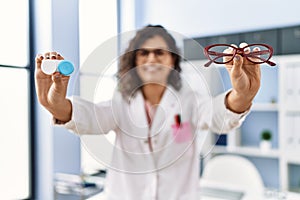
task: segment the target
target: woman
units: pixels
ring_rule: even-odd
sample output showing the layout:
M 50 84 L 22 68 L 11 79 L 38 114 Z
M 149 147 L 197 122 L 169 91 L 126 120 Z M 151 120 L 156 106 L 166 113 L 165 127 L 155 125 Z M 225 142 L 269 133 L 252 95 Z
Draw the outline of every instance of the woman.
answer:
M 136 35 L 130 42 L 129 46 L 121 57 L 118 78 L 119 89 L 111 101 L 94 104 L 77 97 L 70 99 L 66 98 L 66 94 L 69 77 L 56 73 L 50 76 L 45 74 L 41 71 L 41 63 L 43 59 L 64 59 L 57 52 L 50 52 L 36 56 L 36 85 L 39 102 L 53 115 L 55 122 L 79 134 L 105 134 L 114 129 L 116 136 L 115 146 L 107 177 L 105 188 L 107 199 L 137 200 L 160 199 L 164 200 L 187 199 L 198 199 L 197 194 L 199 175 L 198 145 L 194 142 L 196 130 L 212 130 L 216 132 L 227 132 L 240 125 L 251 106 L 252 101 L 260 86 L 260 65 L 250 63 L 239 55 L 230 63 L 226 64 L 232 83 L 232 90 L 212 98 L 203 96 L 199 97 L 182 82 L 180 74 L 181 69 L 179 52 L 174 39 L 162 26 L 153 26 L 149 25 L 138 31 Z

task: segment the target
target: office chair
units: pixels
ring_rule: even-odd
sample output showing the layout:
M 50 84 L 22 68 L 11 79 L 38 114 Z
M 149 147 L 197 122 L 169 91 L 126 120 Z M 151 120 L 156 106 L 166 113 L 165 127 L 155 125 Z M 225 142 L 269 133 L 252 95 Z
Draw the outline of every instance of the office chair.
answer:
M 241 188 L 246 188 L 247 190 L 251 190 L 260 193 L 262 193 L 264 189 L 263 181 L 257 169 L 252 162 L 245 158 L 240 156 L 232 155 L 220 155 L 214 157 L 210 160 L 207 163 L 204 167 L 203 173 L 202 175 L 202 179 L 207 180 L 226 185 L 231 185 L 229 186 L 235 185 Z

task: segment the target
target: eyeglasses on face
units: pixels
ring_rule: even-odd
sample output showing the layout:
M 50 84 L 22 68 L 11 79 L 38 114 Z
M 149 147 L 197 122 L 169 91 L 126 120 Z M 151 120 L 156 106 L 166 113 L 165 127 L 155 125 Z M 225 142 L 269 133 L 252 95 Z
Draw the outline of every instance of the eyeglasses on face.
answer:
M 144 58 L 148 57 L 152 52 L 155 56 L 155 57 L 159 58 L 163 58 L 168 55 L 170 55 L 170 52 L 166 49 L 156 49 L 152 48 L 154 49 L 148 48 L 141 48 L 136 50 L 136 54 L 137 58 Z
M 210 60 L 203 66 L 207 67 L 211 65 L 212 63 L 221 64 L 225 64 L 231 62 L 234 58 L 236 54 L 238 54 L 244 57 L 249 61 L 253 63 L 258 64 L 266 63 L 270 65 L 270 66 L 274 66 L 277 65 L 273 62 L 269 60 L 272 56 L 273 54 L 273 48 L 270 46 L 266 44 L 250 44 L 242 48 L 239 48 L 232 45 L 224 44 L 213 44 L 215 45 L 211 45 L 204 48 L 204 52 L 205 56 Z

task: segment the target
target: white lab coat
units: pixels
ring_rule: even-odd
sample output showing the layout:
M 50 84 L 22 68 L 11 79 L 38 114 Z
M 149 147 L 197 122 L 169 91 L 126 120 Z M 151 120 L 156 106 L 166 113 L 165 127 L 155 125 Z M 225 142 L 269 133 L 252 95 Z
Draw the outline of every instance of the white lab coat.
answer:
M 188 88 L 184 86 L 180 91 L 177 91 L 170 86 L 165 92 L 162 98 L 150 128 L 147 121 L 143 95 L 139 91 L 129 104 L 123 99 L 120 93 L 116 92 L 112 101 L 94 104 L 77 97 L 71 98 L 73 107 L 72 120 L 63 126 L 81 135 L 86 134 L 104 134 L 113 129 L 116 134 L 115 147 L 113 152 L 112 159 L 108 173 L 105 187 L 105 191 L 108 200 L 198 200 L 197 193 L 200 169 L 199 164 L 199 151 L 195 135 L 196 130 L 205 130 L 209 129 L 218 133 L 224 133 L 239 126 L 243 120 L 246 113 L 241 114 L 237 114 L 230 111 L 225 107 L 224 101 L 226 92 L 214 98 L 205 97 L 198 96 Z M 173 117 L 177 114 L 181 114 L 182 123 L 189 123 L 192 136 L 190 140 L 182 142 L 175 142 L 171 126 L 175 123 Z M 148 139 L 151 135 L 151 140 L 153 152 L 150 151 Z

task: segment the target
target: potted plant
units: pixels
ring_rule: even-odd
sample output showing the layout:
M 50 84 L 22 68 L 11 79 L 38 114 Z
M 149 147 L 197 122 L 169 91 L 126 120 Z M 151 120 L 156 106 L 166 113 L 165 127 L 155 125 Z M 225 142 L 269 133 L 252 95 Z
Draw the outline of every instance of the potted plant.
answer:
M 261 133 L 261 137 L 260 146 L 261 150 L 266 151 L 271 149 L 271 148 L 272 132 L 269 130 L 263 130 Z

